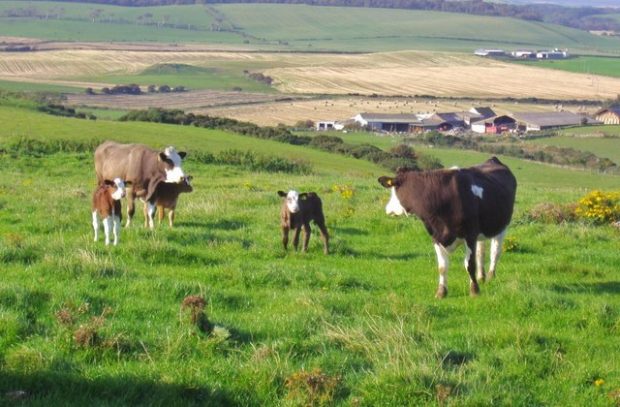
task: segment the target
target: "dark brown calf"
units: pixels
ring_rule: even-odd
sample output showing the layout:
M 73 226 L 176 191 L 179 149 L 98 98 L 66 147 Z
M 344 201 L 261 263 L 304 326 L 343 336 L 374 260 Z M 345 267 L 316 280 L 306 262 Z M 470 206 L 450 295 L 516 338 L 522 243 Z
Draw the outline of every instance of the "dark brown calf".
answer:
M 113 230 L 114 240 L 113 244 L 117 246 L 120 229 L 120 224 L 122 216 L 121 211 L 121 204 L 120 199 L 125 196 L 125 184 L 119 177 L 112 181 L 106 180 L 96 188 L 93 194 L 92 205 L 92 223 L 94 231 L 94 242 L 98 240 L 99 221 L 98 216 L 101 217 L 104 228 L 105 240 L 105 244 L 109 246 L 110 240 L 110 230 Z
M 145 223 L 145 227 L 154 228 L 153 214 L 157 208 L 159 224 L 163 220 L 165 213 L 165 209 L 169 209 L 168 220 L 169 218 L 169 226 L 173 227 L 176 206 L 177 204 L 179 195 L 186 192 L 188 193 L 193 191 L 193 187 L 191 185 L 192 176 L 188 176 L 181 183 L 170 183 L 160 182 L 156 187 L 150 199 L 144 204 Z
M 306 252 L 308 247 L 311 231 L 310 222 L 314 221 L 319 228 L 324 248 L 324 253 L 328 254 L 329 235 L 325 223 L 321 200 L 317 194 L 313 192 L 303 193 L 300 194 L 296 191 L 292 190 L 287 193 L 278 190 L 278 195 L 285 198 L 282 205 L 281 214 L 282 242 L 285 250 L 287 250 L 290 229 L 294 229 L 293 245 L 296 251 L 298 249 L 299 237 L 302 227 L 304 231 L 304 239 L 302 247 L 302 252 Z

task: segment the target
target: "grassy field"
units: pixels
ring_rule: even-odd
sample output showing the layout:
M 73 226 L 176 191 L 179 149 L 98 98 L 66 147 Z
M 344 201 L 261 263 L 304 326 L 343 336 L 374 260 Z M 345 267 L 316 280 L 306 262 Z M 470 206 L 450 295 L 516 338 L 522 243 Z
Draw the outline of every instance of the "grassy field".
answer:
M 540 67 L 585 74 L 609 76 L 614 77 L 620 77 L 620 58 L 613 58 L 585 56 L 581 56 L 579 57 L 562 60 L 532 61 L 519 61 L 518 63 L 530 66 Z
M 363 161 L 202 129 L 138 123 L 97 122 L 49 117 L 16 108 L 0 107 L 0 148 L 23 136 L 43 140 L 109 138 L 161 146 L 171 143 L 190 152 L 244 147 L 285 156 L 291 154 L 313 164 L 315 173 L 303 176 L 243 171 L 236 167 L 204 165 L 188 159 L 184 169 L 195 176 L 195 192 L 181 197 L 175 230 L 162 227 L 151 233 L 137 225 L 122 231 L 120 246 L 111 248 L 92 242 L 89 202 L 94 183 L 91 152 L 40 155 L 2 153 L 3 176 L 0 180 L 0 368 L 0 401 L 33 405 L 348 405 L 615 405 L 620 391 L 619 353 L 616 341 L 620 327 L 620 285 L 618 230 L 581 224 L 547 225 L 529 221 L 525 215 L 536 202 L 572 202 L 592 188 L 617 188 L 619 178 L 506 159 L 519 180 L 515 218 L 509 233 L 511 246 L 502 259 L 497 280 L 483 286 L 479 298 L 469 298 L 467 278 L 460 265 L 461 249 L 454 256 L 448 299 L 441 301 L 432 298 L 436 284 L 435 254 L 419 220 L 385 217 L 383 207 L 389 196 L 375 181 L 384 171 Z M 286 253 L 280 248 L 278 225 L 279 199 L 274 191 L 293 187 L 320 192 L 332 238 L 332 255 L 323 256 L 315 233 L 308 254 Z M 199 330 L 181 304 L 188 295 L 201 295 L 207 302 L 205 312 L 215 327 L 211 335 Z M 447 164 L 469 165 L 487 158 L 481 154 L 451 150 L 433 150 Z M 334 184 L 353 190 L 351 198 L 334 191 Z
M 579 150 L 592 152 L 598 156 L 608 158 L 617 164 L 620 164 L 620 139 L 617 137 L 620 136 L 620 126 L 606 126 L 602 127 L 586 127 L 567 130 L 562 131 L 562 136 L 532 140 L 532 142 L 543 145 L 550 145 L 573 148 Z M 614 137 L 605 137 L 605 135 L 612 136 Z
M 457 51 L 470 51 L 479 47 L 525 48 L 539 48 L 560 47 L 583 53 L 617 53 L 619 40 L 591 35 L 585 32 L 560 26 L 528 22 L 522 20 L 425 11 L 259 4 L 247 5 L 229 5 L 145 7 L 124 7 L 46 2 L 4 1 L 0 3 L 0 35 L 43 38 L 52 40 L 111 41 L 202 42 L 274 49 L 349 51 L 382 51 L 412 49 Z M 20 17 L 20 10 L 29 10 L 30 16 Z

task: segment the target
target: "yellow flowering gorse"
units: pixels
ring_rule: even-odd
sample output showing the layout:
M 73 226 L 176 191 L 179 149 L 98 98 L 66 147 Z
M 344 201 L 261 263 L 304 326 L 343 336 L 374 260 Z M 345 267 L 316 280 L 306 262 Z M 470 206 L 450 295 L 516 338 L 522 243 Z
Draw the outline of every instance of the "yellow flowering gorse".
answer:
M 612 222 L 620 219 L 620 192 L 605 192 L 597 190 L 594 190 L 589 193 L 579 200 L 575 213 L 578 217 L 598 223 Z

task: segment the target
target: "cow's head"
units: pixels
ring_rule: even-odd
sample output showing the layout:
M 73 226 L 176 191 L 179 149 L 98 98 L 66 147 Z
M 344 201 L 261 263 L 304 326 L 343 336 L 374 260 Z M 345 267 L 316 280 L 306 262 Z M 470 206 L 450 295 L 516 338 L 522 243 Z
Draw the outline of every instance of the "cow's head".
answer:
M 300 195 L 296 190 L 291 190 L 287 193 L 282 191 L 278 191 L 278 195 L 285 198 L 285 202 L 290 213 L 296 213 L 300 211 L 299 203 Z
M 191 184 L 193 177 L 192 175 L 187 175 L 189 176 L 185 177 L 183 181 L 179 184 L 179 188 L 180 192 L 192 192 L 193 188 Z
M 117 200 L 119 200 L 124 197 L 126 193 L 125 186 L 126 186 L 124 181 L 123 180 L 119 178 L 115 178 L 113 181 L 107 180 L 104 181 L 104 184 L 109 187 L 113 189 L 113 191 L 111 194 L 112 199 Z
M 172 183 L 179 183 L 183 181 L 185 177 L 185 175 L 181 167 L 182 159 L 186 156 L 186 152 L 177 152 L 175 148 L 171 146 L 164 148 L 164 151 L 159 153 L 159 160 L 164 163 L 165 178 L 165 182 Z
M 398 175 L 395 177 L 391 177 L 383 176 L 378 178 L 378 182 L 383 186 L 391 190 L 391 196 L 389 201 L 385 208 L 386 214 L 399 216 L 407 213 L 406 209 L 404 208 L 399 199 L 397 192 L 400 187 L 402 182 Z

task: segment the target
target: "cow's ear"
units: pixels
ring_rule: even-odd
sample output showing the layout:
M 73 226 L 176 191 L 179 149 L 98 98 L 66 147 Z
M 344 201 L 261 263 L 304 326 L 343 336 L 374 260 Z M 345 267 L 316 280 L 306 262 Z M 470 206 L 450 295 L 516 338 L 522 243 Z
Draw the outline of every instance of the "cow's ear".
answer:
M 395 178 L 385 176 L 381 176 L 383 177 L 378 178 L 378 181 L 383 187 L 388 188 L 389 188 L 397 186 L 397 184 Z
M 281 197 L 285 197 L 288 195 L 283 191 L 279 190 L 278 192 L 277 190 L 277 194 Z
M 182 158 L 180 159 L 184 159 L 186 157 L 187 153 L 185 152 L 178 152 L 178 155 Z
M 299 199 L 304 200 L 306 200 L 308 197 L 308 193 L 302 193 L 300 194 L 299 195 Z
M 117 185 L 112 181 L 107 179 L 105 180 L 104 180 L 103 184 L 109 186 L 113 186 Z

